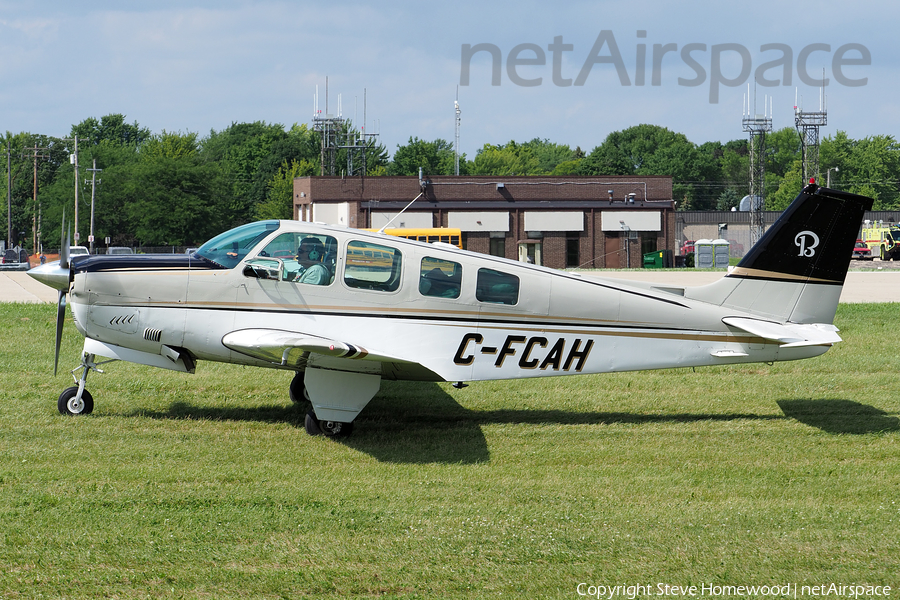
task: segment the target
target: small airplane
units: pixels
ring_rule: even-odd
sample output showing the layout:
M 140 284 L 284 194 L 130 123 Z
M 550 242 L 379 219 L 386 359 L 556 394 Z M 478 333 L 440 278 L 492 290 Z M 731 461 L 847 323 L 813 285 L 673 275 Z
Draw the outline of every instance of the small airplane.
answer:
M 66 296 L 70 295 L 75 325 L 85 339 L 81 362 L 72 372 L 76 384 L 60 394 L 57 409 L 68 416 L 90 414 L 95 401 L 84 386 L 89 372 L 117 359 L 194 374 L 198 361 L 216 361 L 295 371 L 288 393 L 293 401 L 312 403 L 304 425 L 310 435 L 347 436 L 357 416 L 378 391 L 381 379 L 462 382 L 803 359 L 820 355 L 840 340 L 833 320 L 864 212 L 873 206 L 870 198 L 816 186 L 811 182 L 734 269 L 710 285 L 687 287 L 596 278 L 465 251 L 449 244 L 419 242 L 380 233 L 297 221 L 263 221 L 246 224 L 214 237 L 191 255 L 69 256 L 64 242 L 61 260 L 29 270 L 30 276 L 58 290 L 55 372 L 58 365 Z

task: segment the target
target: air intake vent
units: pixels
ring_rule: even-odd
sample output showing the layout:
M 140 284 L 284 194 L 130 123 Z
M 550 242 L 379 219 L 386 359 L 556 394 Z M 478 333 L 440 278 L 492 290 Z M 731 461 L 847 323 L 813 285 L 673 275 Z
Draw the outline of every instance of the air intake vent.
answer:
M 146 328 L 144 332 L 143 336 L 145 340 L 156 342 L 160 342 L 161 338 L 162 331 L 160 329 Z

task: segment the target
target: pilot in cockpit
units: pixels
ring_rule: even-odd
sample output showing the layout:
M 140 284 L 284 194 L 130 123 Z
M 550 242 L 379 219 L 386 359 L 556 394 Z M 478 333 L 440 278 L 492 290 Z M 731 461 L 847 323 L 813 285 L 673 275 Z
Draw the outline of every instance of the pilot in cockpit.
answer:
M 322 263 L 325 252 L 324 246 L 320 240 L 314 237 L 307 237 L 300 242 L 296 259 L 303 269 L 297 277 L 296 281 L 303 283 L 318 285 L 327 285 L 330 281 L 331 276 L 327 267 Z

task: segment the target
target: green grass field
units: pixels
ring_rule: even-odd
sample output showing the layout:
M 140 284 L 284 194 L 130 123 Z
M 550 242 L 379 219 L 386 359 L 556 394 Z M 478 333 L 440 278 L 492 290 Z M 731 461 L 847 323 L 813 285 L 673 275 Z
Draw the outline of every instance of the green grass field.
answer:
M 808 585 L 888 585 L 900 594 L 900 393 L 897 304 L 841 305 L 836 321 L 845 340 L 820 358 L 800 362 L 472 384 L 461 391 L 444 384 L 387 383 L 357 421 L 354 436 L 342 442 L 308 436 L 301 425 L 306 408 L 294 407 L 286 395 L 291 373 L 202 363 L 194 376 L 114 362 L 87 381 L 97 404 L 92 416 L 69 418 L 58 415 L 55 398 L 72 380 L 68 370 L 77 365 L 82 339 L 67 320 L 59 376 L 52 377 L 55 306 L 0 304 L 0 345 L 4 349 L 0 403 L 0 598 L 580 598 L 578 585 L 647 585 L 655 598 L 660 585 Z

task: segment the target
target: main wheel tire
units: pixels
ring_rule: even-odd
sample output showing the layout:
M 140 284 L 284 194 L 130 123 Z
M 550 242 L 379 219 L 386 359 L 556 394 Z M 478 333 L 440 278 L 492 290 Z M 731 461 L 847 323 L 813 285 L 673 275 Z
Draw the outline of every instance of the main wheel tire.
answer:
M 309 402 L 310 400 L 308 392 L 305 385 L 303 372 L 297 372 L 291 382 L 289 388 L 289 395 L 292 402 L 296 403 Z
M 325 437 L 338 438 L 345 438 L 351 434 L 353 430 L 353 423 L 319 420 L 313 411 L 309 411 L 306 416 L 305 421 L 305 429 L 308 434 L 312 436 L 324 435 Z
M 313 436 L 317 436 L 322 435 L 322 431 L 319 427 L 318 420 L 315 415 L 313 411 L 309 411 L 306 415 L 304 424 L 307 434 Z
M 63 415 L 69 416 L 86 415 L 92 413 L 94 406 L 94 402 L 91 394 L 85 389 L 82 394 L 80 401 L 76 403 L 76 398 L 78 391 L 78 386 L 66 388 L 58 398 L 58 410 Z

